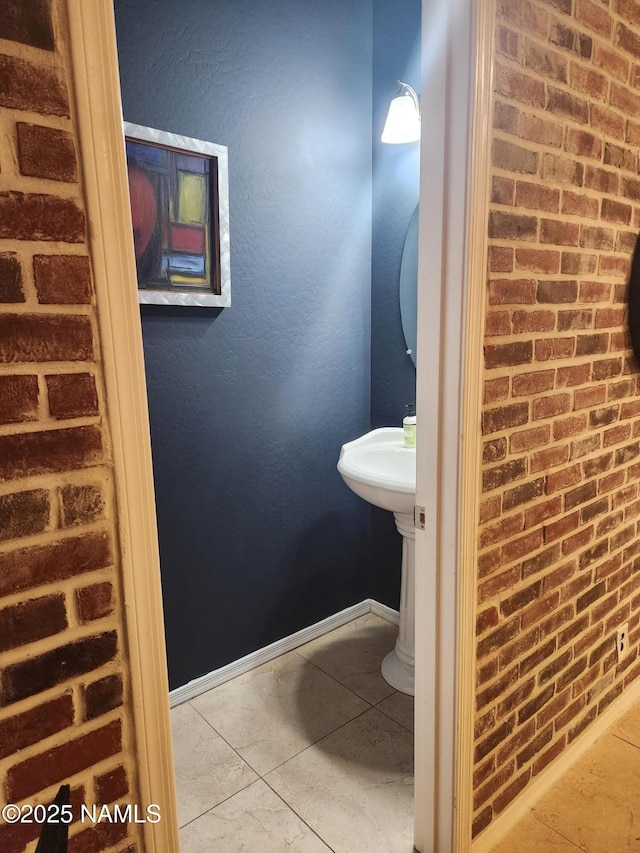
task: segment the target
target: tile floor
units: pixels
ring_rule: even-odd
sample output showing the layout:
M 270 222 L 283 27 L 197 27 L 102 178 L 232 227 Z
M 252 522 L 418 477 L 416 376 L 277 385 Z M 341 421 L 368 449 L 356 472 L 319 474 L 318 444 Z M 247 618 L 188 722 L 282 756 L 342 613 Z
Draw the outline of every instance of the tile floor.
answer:
M 514 828 L 492 853 L 594 853 L 640 853 L 640 705 L 636 705 L 599 739 Z
M 330 633 L 172 709 L 172 719 L 181 846 L 182 853 L 281 853 L 410 853 L 413 849 L 413 699 L 392 689 L 379 674 L 380 661 L 395 643 L 397 627 L 370 613 Z

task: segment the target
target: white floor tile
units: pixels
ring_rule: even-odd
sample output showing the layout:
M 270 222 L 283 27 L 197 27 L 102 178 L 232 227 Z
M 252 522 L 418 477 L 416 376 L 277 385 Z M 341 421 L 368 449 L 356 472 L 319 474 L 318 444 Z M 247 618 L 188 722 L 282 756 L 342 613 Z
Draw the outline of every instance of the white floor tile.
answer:
M 365 713 L 290 760 L 265 777 L 268 783 L 336 853 L 410 853 L 413 849 L 413 738 L 408 731 L 374 708 Z
M 371 704 L 375 704 L 394 693 L 394 689 L 384 680 L 380 672 L 380 667 L 384 656 L 394 648 L 399 628 L 380 617 L 370 613 L 296 649 L 300 654 Z
M 182 829 L 180 833 L 181 853 L 332 853 L 329 849 L 261 779 L 254 783 Z
M 295 652 L 290 652 L 226 683 L 192 700 L 193 706 L 259 774 L 263 775 L 368 708 L 366 703 Z
M 248 785 L 257 778 L 255 773 L 187 702 L 172 709 L 171 714 L 179 825 L 182 826 Z

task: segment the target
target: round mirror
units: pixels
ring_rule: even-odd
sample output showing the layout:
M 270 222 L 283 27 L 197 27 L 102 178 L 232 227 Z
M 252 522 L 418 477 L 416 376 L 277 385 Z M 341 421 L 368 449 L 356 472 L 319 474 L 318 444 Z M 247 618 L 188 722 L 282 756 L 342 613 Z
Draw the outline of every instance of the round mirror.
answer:
M 419 206 L 416 206 L 410 222 L 405 240 L 401 264 L 399 292 L 401 317 L 402 325 L 408 354 L 416 365 L 417 331 L 417 293 L 418 271 L 418 234 Z

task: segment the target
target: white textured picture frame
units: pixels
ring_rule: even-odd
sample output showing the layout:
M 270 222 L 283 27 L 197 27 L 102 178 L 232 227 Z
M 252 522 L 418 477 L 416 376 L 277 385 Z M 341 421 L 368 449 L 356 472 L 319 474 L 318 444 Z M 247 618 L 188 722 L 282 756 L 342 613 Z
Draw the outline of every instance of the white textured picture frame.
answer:
M 228 150 L 226 146 L 131 123 L 123 122 L 124 140 L 138 141 L 162 148 L 214 158 L 211 162 L 217 164 L 217 200 L 216 209 L 212 211 L 216 225 L 212 230 L 217 240 L 216 252 L 218 268 L 218 277 L 214 288 L 216 292 L 189 286 L 182 289 L 177 286 L 165 289 L 158 287 L 147 287 L 139 284 L 138 295 L 138 303 L 169 306 L 228 307 L 231 302 L 229 207 Z

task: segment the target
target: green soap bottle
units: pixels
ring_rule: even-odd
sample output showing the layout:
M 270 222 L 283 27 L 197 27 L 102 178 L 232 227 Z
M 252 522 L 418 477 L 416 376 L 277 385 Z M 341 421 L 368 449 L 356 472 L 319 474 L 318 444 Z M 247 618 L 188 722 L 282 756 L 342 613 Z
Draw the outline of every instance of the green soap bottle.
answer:
M 404 446 L 410 448 L 416 448 L 416 419 L 415 408 L 411 403 L 406 406 L 406 414 L 403 420 L 404 440 Z

